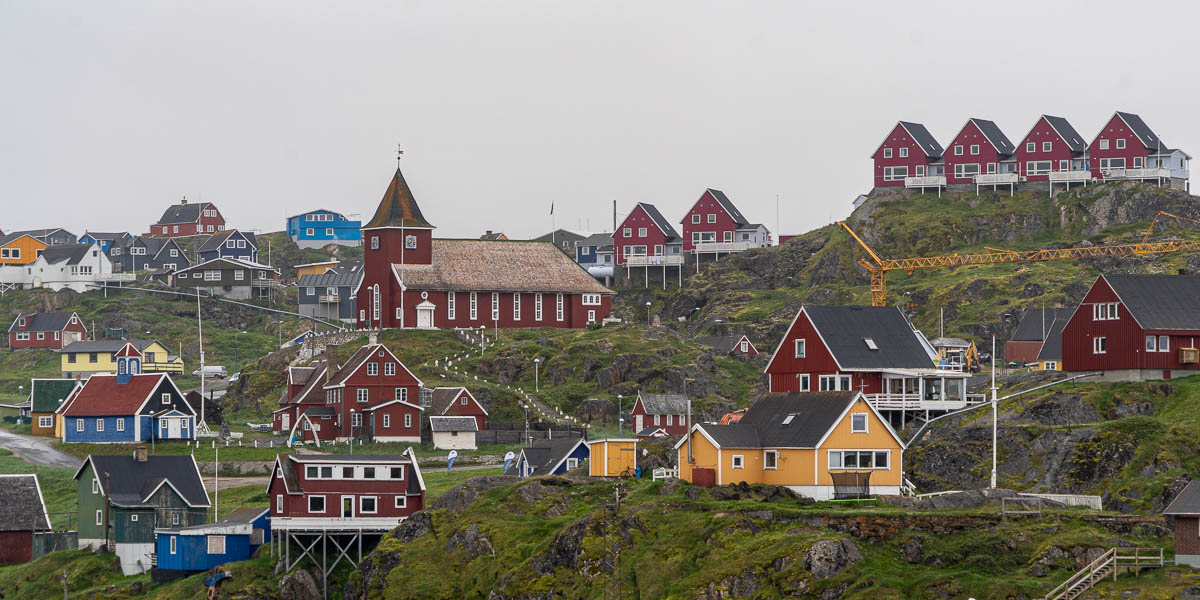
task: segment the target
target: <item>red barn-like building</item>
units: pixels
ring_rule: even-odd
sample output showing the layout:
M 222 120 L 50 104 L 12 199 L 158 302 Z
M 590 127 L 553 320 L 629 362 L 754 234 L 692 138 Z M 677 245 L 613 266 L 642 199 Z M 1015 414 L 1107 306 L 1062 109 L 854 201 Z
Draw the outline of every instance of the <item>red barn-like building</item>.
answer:
M 874 162 L 874 187 L 904 186 L 906 177 L 931 177 L 944 175 L 943 166 L 943 158 L 944 150 L 923 124 L 900 121 L 883 141 L 871 157 Z
M 640 391 L 631 412 L 634 422 L 634 428 L 639 438 L 659 435 L 684 436 L 690 427 L 688 420 L 689 400 L 687 396 L 680 394 L 650 394 Z
M 487 424 L 488 412 L 466 387 L 439 387 L 432 390 L 431 398 L 430 416 L 470 416 L 475 418 L 478 431 L 485 431 Z
M 682 247 L 684 252 L 697 251 L 697 245 L 705 243 L 741 243 L 736 247 L 726 247 L 728 251 L 739 251 L 748 247 L 765 247 L 770 245 L 770 237 L 764 225 L 748 221 L 723 191 L 708 188 L 682 218 L 683 240 Z
M 1042 115 L 1017 147 L 1017 160 L 1019 172 L 1029 181 L 1048 181 L 1052 172 L 1064 173 L 1073 171 L 1085 178 L 1090 176 L 1087 163 L 1087 144 L 1069 122 L 1064 118 L 1047 115 Z
M 548 327 L 581 328 L 605 318 L 610 314 L 612 292 L 598 283 L 583 268 L 549 242 L 432 239 L 433 226 L 424 217 L 398 168 L 373 218 L 363 227 L 364 255 L 364 276 L 355 291 L 358 310 L 357 323 L 360 328 L 391 328 Z
M 403 455 L 395 456 L 340 455 L 281 455 L 277 457 L 267 491 L 271 504 L 272 529 L 362 529 L 367 530 L 390 529 L 425 506 L 425 485 L 414 452 L 409 448 Z
M 1011 182 L 1005 179 L 1004 184 L 1016 183 L 1017 165 L 1015 155 L 1016 148 L 994 122 L 985 119 L 971 118 L 949 144 L 944 155 L 947 184 L 969 184 L 986 181 L 986 179 L 976 180 L 976 175 L 1011 175 Z
M 630 257 L 682 257 L 683 239 L 667 220 L 662 215 L 654 205 L 646 203 L 638 203 L 616 230 L 613 235 L 614 257 L 615 264 L 620 265 L 628 263 Z
M 37 474 L 0 474 L 0 564 L 11 564 L 28 562 L 34 559 L 34 533 L 49 531 L 51 527 Z
M 210 235 L 225 230 L 226 223 L 224 218 L 214 204 L 207 202 L 189 203 L 185 197 L 180 204 L 170 206 L 155 224 L 151 225 L 146 235 L 153 237 L 181 237 L 201 235 Z
M 42 348 L 59 350 L 72 343 L 88 339 L 86 327 L 75 312 L 51 312 L 47 313 L 20 313 L 8 330 L 10 350 L 33 348 Z
M 1195 374 L 1200 367 L 1198 344 L 1200 336 L 1200 277 L 1161 275 L 1102 275 L 1094 283 L 1062 331 L 1062 364 L 1065 371 L 1102 371 L 1107 378 L 1125 380 L 1167 379 Z
M 1181 150 L 1168 147 L 1138 114 L 1117 111 L 1097 135 L 1088 148 L 1091 171 L 1097 178 L 1112 179 L 1126 179 L 1168 181 L 1173 186 L 1186 189 L 1189 175 L 1190 156 Z

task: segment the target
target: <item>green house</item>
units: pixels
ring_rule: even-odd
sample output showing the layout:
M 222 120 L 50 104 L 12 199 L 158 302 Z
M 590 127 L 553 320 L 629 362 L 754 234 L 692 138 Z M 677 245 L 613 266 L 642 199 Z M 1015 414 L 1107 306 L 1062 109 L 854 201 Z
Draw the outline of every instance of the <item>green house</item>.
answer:
M 119 558 L 124 575 L 140 574 L 150 569 L 155 546 L 154 529 L 164 527 L 183 527 L 205 523 L 210 502 L 197 466 L 192 456 L 148 456 L 144 447 L 139 447 L 129 456 L 108 456 L 90 455 L 76 472 L 78 507 L 78 537 L 81 548 L 98 548 L 107 543 Z

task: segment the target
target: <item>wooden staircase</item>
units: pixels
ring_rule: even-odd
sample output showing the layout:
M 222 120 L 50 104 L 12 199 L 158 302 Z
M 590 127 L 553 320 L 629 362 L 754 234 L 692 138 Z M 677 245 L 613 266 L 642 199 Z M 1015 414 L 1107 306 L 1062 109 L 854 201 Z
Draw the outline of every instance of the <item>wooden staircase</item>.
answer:
M 1164 563 L 1163 550 L 1159 548 L 1112 548 L 1046 595 L 1042 600 L 1073 600 L 1110 575 L 1114 581 L 1123 566 L 1127 572 L 1132 571 L 1135 575 L 1143 568 L 1162 567 Z

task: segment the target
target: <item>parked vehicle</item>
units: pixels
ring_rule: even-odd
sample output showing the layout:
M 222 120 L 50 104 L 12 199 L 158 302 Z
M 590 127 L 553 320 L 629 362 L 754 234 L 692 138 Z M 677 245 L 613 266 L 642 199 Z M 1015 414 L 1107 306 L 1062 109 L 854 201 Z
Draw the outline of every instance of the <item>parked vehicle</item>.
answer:
M 200 377 L 202 374 L 207 377 L 220 378 L 224 378 L 228 376 L 226 367 L 215 365 L 208 365 L 196 370 L 192 374 Z

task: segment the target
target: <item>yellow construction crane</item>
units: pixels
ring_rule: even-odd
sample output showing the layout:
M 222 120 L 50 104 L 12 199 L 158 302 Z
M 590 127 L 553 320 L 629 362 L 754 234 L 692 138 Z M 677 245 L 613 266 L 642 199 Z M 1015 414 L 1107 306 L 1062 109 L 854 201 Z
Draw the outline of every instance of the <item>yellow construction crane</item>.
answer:
M 1005 250 L 988 248 L 989 252 L 964 254 L 955 253 L 941 256 L 886 259 L 880 257 L 843 221 L 837 222 L 864 250 L 871 259 L 861 258 L 856 262 L 871 274 L 870 286 L 872 297 L 872 306 L 886 306 L 886 281 L 888 271 L 904 270 L 911 275 L 916 269 L 927 268 L 1014 263 L 1022 263 L 1168 253 L 1200 250 L 1200 241 L 1172 241 L 1148 242 L 1160 217 L 1174 218 L 1178 222 L 1188 221 L 1196 223 L 1200 221 L 1159 211 L 1152 222 L 1141 243 L 1113 244 L 1073 248 L 1021 250 Z

